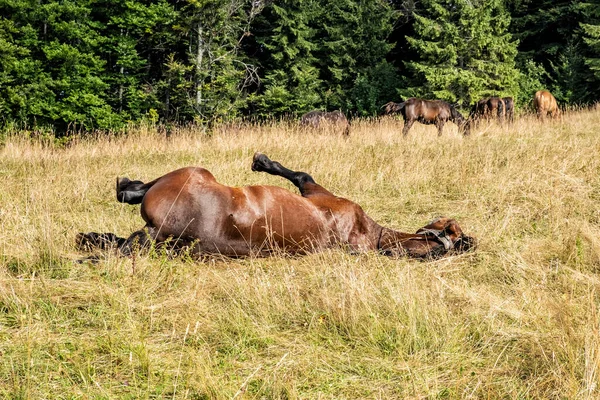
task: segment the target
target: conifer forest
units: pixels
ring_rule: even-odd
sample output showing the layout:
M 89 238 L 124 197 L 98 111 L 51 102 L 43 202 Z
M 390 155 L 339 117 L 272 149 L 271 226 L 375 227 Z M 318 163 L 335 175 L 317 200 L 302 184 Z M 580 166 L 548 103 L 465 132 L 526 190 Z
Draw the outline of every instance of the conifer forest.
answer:
M 56 132 L 121 130 L 128 125 L 146 121 L 163 124 L 207 124 L 248 119 L 255 120 L 298 116 L 313 109 L 340 110 L 352 117 L 376 116 L 384 103 L 416 96 L 456 103 L 466 111 L 480 98 L 493 95 L 514 97 L 518 110 L 530 107 L 533 94 L 540 89 L 551 90 L 561 106 L 594 104 L 600 97 L 600 0 L 283 0 L 0 0 L 0 124 L 3 129 L 50 129 Z

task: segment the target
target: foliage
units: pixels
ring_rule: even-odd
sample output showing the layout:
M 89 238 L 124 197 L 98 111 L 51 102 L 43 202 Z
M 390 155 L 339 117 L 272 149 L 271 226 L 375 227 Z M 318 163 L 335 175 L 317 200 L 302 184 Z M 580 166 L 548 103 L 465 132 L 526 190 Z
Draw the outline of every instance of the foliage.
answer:
M 0 0 L 0 130 L 18 127 L 61 134 L 76 131 L 116 131 L 147 121 L 168 124 L 210 124 L 247 117 L 267 118 L 300 114 L 313 109 L 341 110 L 355 116 L 375 116 L 385 102 L 415 95 L 457 101 L 467 106 L 484 95 L 514 95 L 518 105 L 526 103 L 537 89 L 550 89 L 562 104 L 593 103 L 600 98 L 600 21 L 598 0 L 575 2 L 568 0 L 321 0 L 159 0 L 151 2 L 138 0 L 49 0 L 40 4 L 25 0 Z
M 422 96 L 470 105 L 485 96 L 496 95 L 516 95 L 518 72 L 515 66 L 516 44 L 507 31 L 511 19 L 498 0 L 460 0 L 456 1 L 440 0 L 427 0 L 422 3 L 426 8 L 421 15 L 415 13 L 415 36 L 407 38 L 410 45 L 417 50 L 420 55 L 418 60 L 406 62 L 408 67 L 414 74 L 413 86 L 401 92 L 406 96 Z
M 600 85 L 600 1 L 596 0 L 590 0 L 585 2 L 581 2 L 579 6 L 585 22 L 586 23 L 580 22 L 582 37 L 588 51 L 585 59 L 585 63 L 593 75 L 592 81 L 596 83 L 596 85 Z

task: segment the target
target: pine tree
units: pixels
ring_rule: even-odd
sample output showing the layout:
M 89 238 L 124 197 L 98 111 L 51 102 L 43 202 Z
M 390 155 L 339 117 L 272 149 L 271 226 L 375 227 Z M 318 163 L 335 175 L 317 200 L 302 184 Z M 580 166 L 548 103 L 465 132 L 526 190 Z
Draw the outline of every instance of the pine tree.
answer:
M 2 88 L 8 94 L 8 102 L 4 105 L 10 109 L 9 113 L 20 125 L 35 126 L 53 126 L 59 132 L 82 128 L 87 130 L 111 128 L 121 123 L 120 118 L 111 108 L 106 99 L 107 84 L 102 79 L 105 62 L 98 54 L 98 50 L 103 44 L 103 38 L 99 33 L 101 26 L 91 18 L 91 3 L 87 1 L 67 1 L 45 3 L 40 5 L 25 1 L 4 2 L 0 4 L 0 14 L 10 18 L 11 23 L 5 22 L 8 28 L 13 30 L 9 34 L 13 45 L 26 56 L 13 61 L 9 69 L 12 75 L 13 86 Z
M 544 88 L 551 90 L 559 102 L 565 103 L 578 103 L 586 100 L 590 95 L 586 81 L 587 75 L 583 57 L 584 45 L 579 34 L 579 24 L 582 19 L 578 2 L 570 0 L 506 0 L 507 6 L 512 18 L 510 30 L 515 38 L 519 40 L 517 64 L 521 70 L 525 71 L 532 62 L 545 71 L 541 77 L 537 90 Z M 533 96 L 534 91 L 527 96 Z
M 283 0 L 269 4 L 255 27 L 258 45 L 253 47 L 258 50 L 263 80 L 263 91 L 257 95 L 255 103 L 263 116 L 273 112 L 277 115 L 288 113 L 299 114 L 315 108 L 356 112 L 362 115 L 375 113 L 384 100 L 391 96 L 397 80 L 395 69 L 384 60 L 392 46 L 387 39 L 393 27 L 393 11 L 387 2 L 382 0 Z
M 419 60 L 407 62 L 407 68 L 413 72 L 412 87 L 400 93 L 405 96 L 423 96 L 461 103 L 465 105 L 470 104 L 485 96 L 492 95 L 516 95 L 519 71 L 515 68 L 516 44 L 507 30 L 511 19 L 498 0 L 426 0 L 422 2 L 425 10 L 415 12 L 415 36 L 407 38 L 408 42 L 420 55 Z
M 263 75 L 262 83 L 263 87 L 262 93 L 254 97 L 254 105 L 259 115 L 264 117 L 279 116 L 286 114 L 301 114 L 320 106 L 322 102 L 322 81 L 319 77 L 319 71 L 316 66 L 317 60 L 314 54 L 317 47 L 315 43 L 315 30 L 308 25 L 318 15 L 319 7 L 315 0 L 282 0 L 277 2 L 270 3 L 257 21 L 256 30 L 258 46 L 264 48 L 264 54 L 261 55 Z
M 250 34 L 249 29 L 251 23 L 262 9 L 262 2 L 249 0 L 186 0 L 181 12 L 180 28 L 188 47 L 184 64 L 191 66 L 191 85 L 193 89 L 188 92 L 187 106 L 182 105 L 195 120 L 202 121 L 212 121 L 232 119 L 246 106 L 247 88 L 257 80 L 256 68 L 240 49 L 245 38 Z
M 340 108 L 357 111 L 361 114 L 374 114 L 383 102 L 383 98 L 390 96 L 389 90 L 395 86 L 394 68 L 385 62 L 385 58 L 393 46 L 387 40 L 393 28 L 394 13 L 388 2 L 377 0 L 321 0 L 321 13 L 312 25 L 316 33 L 314 41 L 317 46 L 315 52 L 320 78 L 327 82 L 324 97 L 324 106 L 329 109 Z
M 600 0 L 589 0 L 580 4 L 580 8 L 583 18 L 586 23 L 580 22 L 582 38 L 587 47 L 586 50 L 585 63 L 591 73 L 588 79 L 590 89 L 590 93 L 588 99 L 595 101 L 600 99 Z
M 160 87 L 169 56 L 180 39 L 173 27 L 179 15 L 171 4 L 164 0 L 149 3 L 128 1 L 106 0 L 99 0 L 94 4 L 93 17 L 103 26 L 102 34 L 106 39 L 100 55 L 107 61 L 103 80 L 109 84 L 109 101 L 113 109 L 121 114 L 124 119 L 138 121 L 146 117 L 152 110 L 163 110 L 164 117 L 168 116 L 156 88 Z

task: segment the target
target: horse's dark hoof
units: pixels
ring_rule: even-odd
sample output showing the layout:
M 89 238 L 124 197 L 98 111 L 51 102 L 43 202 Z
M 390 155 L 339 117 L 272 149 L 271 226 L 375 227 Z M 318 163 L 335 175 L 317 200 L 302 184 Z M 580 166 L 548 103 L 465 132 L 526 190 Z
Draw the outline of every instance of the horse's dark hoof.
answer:
M 118 193 L 124 190 L 131 181 L 128 178 L 124 177 L 123 178 L 117 177 L 116 180 L 116 187 L 117 193 Z
M 265 154 L 258 152 L 256 152 L 253 157 L 253 162 L 251 167 L 252 171 L 258 172 L 262 172 L 268 170 L 272 162 Z
M 76 247 L 80 250 L 85 250 L 89 251 L 96 247 L 95 243 L 97 242 L 96 238 L 97 234 L 93 232 L 88 233 L 78 233 L 76 236 Z
M 100 257 L 97 255 L 93 255 L 91 256 L 90 256 L 75 260 L 76 263 L 81 264 L 91 263 L 92 264 L 98 264 L 100 261 Z
M 78 233 L 76 237 L 76 246 L 79 250 L 90 251 L 98 249 L 106 250 L 120 245 L 123 240 L 115 235 L 111 233 L 102 233 L 90 232 L 88 233 Z

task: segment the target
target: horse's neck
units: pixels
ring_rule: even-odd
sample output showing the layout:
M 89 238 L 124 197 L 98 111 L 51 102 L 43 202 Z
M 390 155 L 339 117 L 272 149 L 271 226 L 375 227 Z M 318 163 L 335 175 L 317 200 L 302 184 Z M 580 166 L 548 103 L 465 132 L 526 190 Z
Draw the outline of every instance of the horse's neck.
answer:
M 423 257 L 428 255 L 440 245 L 434 240 L 428 240 L 425 234 L 410 234 L 383 227 L 381 231 L 377 246 L 380 251 L 393 256 L 398 256 L 407 255 L 415 257 Z
M 386 251 L 385 250 L 398 247 L 402 247 L 402 243 L 405 242 L 415 236 L 421 236 L 419 235 L 414 235 L 394 230 L 386 227 L 382 227 L 379 238 L 378 243 L 378 249 Z

